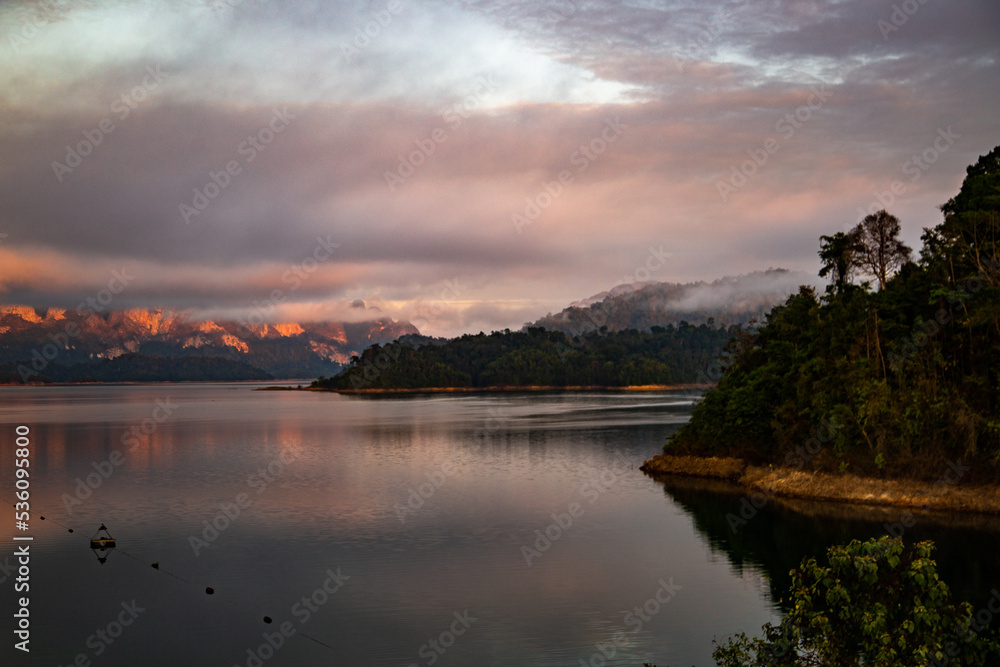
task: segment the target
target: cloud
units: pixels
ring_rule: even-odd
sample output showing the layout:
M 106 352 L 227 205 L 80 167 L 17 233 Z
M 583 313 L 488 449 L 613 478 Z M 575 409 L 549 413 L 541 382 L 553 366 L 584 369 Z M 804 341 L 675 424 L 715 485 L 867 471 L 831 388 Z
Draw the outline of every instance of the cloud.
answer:
M 111 271 L 127 265 L 139 277 L 121 298 L 133 305 L 239 309 L 277 288 L 289 291 L 289 309 L 349 317 L 351 300 L 362 299 L 395 316 L 419 316 L 450 280 L 465 285 L 462 293 L 427 319 L 427 329 L 445 333 L 519 325 L 584 296 L 606 290 L 642 263 L 651 245 L 674 255 L 655 279 L 682 283 L 778 266 L 815 272 L 817 237 L 846 227 L 897 180 L 906 186 L 889 208 L 903 220 L 905 241 L 918 248 L 920 229 L 940 221 L 936 206 L 955 194 L 968 164 L 1000 142 L 994 110 L 1000 91 L 1000 47 L 991 33 L 1000 11 L 987 3 L 925 4 L 885 38 L 877 25 L 893 10 L 874 0 L 760 0 L 710 5 L 683 0 L 617 3 L 505 0 L 402 2 L 394 14 L 383 3 L 242 3 L 231 11 L 213 11 L 213 2 L 57 3 L 53 14 L 27 2 L 0 5 L 0 155 L 0 301 L 71 302 L 103 288 Z M 320 239 L 340 246 L 293 294 L 283 276 L 310 257 Z M 905 166 L 948 128 L 959 138 L 914 180 Z M 770 141 L 778 148 L 725 198 L 719 189 Z M 601 136 L 610 123 L 622 126 L 612 142 Z M 520 230 L 511 218 L 536 212 Z M 149 68 L 163 75 L 152 87 Z

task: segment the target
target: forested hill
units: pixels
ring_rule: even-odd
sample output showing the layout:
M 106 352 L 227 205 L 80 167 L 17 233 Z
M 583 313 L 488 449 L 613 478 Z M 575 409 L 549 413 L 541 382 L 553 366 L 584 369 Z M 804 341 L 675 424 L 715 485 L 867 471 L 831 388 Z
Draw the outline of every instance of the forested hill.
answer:
M 360 357 L 355 357 L 347 370 L 336 377 L 317 380 L 312 387 L 340 390 L 378 389 L 466 388 L 546 386 L 551 387 L 583 386 L 594 387 L 616 387 L 706 382 L 706 371 L 737 329 L 683 324 L 676 327 L 655 327 L 649 333 L 630 330 L 618 332 L 599 331 L 572 338 L 561 332 L 534 328 L 521 332 L 496 332 L 489 334 L 467 335 L 438 344 L 417 345 L 406 339 L 384 346 L 370 346 Z
M 127 354 L 111 359 L 103 359 L 67 366 L 56 364 L 47 365 L 45 377 L 34 382 L 89 383 L 154 382 L 219 382 L 264 380 L 275 379 L 269 373 L 240 361 L 217 357 L 188 356 L 175 358 L 152 355 Z M 0 384 L 21 384 L 21 377 L 14 368 L 5 368 L 0 364 Z
M 942 206 L 944 221 L 924 231 L 918 259 L 897 239 L 901 223 L 885 210 L 868 216 L 850 232 L 821 237 L 822 274 L 832 281 L 824 295 L 805 288 L 771 311 L 759 330 L 741 335 L 731 348 L 733 356 L 717 387 L 707 393 L 688 424 L 668 443 L 667 452 L 739 456 L 750 460 L 837 471 L 916 477 L 948 484 L 975 479 L 1000 480 L 1000 160 L 1000 146 L 968 168 L 960 193 Z
M 770 309 L 798 291 L 800 285 L 818 283 L 816 279 L 808 274 L 780 269 L 771 269 L 738 276 L 722 278 L 713 282 L 677 283 L 652 282 L 620 285 L 610 290 L 573 304 L 556 314 L 548 314 L 529 326 L 561 331 L 575 335 L 599 329 L 603 326 L 615 331 L 630 329 L 645 331 L 654 326 L 678 325 L 681 321 L 697 324 L 713 321 L 721 325 L 746 324 L 752 320 L 760 320 Z
M 21 305 L 0 305 L 0 383 L 71 382 L 97 377 L 97 381 L 168 381 L 178 377 L 188 380 L 287 378 L 313 377 L 342 370 L 351 357 L 371 344 L 387 342 L 418 331 L 413 325 L 381 316 L 356 322 L 306 322 L 262 323 L 251 317 L 240 320 L 195 320 L 185 311 L 139 308 L 109 311 L 92 299 L 71 310 L 56 307 L 42 309 Z M 381 313 L 359 301 L 351 310 L 360 315 Z M 131 357 L 123 362 L 104 364 L 125 356 Z

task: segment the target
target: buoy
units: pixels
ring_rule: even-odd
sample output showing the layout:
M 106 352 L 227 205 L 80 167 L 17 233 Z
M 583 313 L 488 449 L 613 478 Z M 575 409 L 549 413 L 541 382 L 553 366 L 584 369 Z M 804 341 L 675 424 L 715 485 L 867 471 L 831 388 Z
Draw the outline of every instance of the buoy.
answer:
M 101 549 L 112 548 L 116 546 L 116 540 L 110 534 L 106 526 L 102 523 L 97 531 L 90 541 L 90 545 L 92 549 Z M 100 535 L 103 530 L 104 536 Z
M 215 594 L 214 593 L 214 589 L 211 587 L 206 587 L 205 592 L 206 590 L 206 594 L 211 595 Z
M 269 616 L 265 616 L 264 615 L 263 620 L 266 624 L 271 624 L 272 622 L 271 616 L 270 618 Z
M 159 570 L 159 564 L 158 562 L 154 562 L 151 566 L 155 569 Z

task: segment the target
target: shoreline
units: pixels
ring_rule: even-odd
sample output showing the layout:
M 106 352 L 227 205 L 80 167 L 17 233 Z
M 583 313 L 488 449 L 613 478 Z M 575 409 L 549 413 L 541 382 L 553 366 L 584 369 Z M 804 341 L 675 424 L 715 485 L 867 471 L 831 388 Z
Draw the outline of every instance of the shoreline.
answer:
M 687 477 L 721 480 L 754 494 L 762 493 L 771 498 L 777 498 L 897 508 L 907 510 L 957 512 L 1000 515 L 1000 487 L 987 485 L 973 486 L 951 485 L 944 482 L 925 482 L 912 480 L 865 478 L 850 474 L 836 474 L 820 472 L 808 472 L 787 467 L 764 467 L 752 465 L 741 459 L 731 458 L 684 456 L 660 454 L 644 462 L 640 469 L 653 479 L 660 477 Z
M 24 383 L 16 382 L 4 383 L 0 382 L 0 387 L 64 387 L 87 386 L 117 386 L 172 385 L 217 384 L 221 385 L 238 384 L 257 384 L 265 382 L 272 382 L 276 380 L 257 380 L 147 380 L 104 382 L 45 382 L 34 382 Z M 313 381 L 311 378 L 302 380 L 287 380 L 291 382 L 309 383 Z
M 664 391 L 690 389 L 706 389 L 713 385 L 691 384 L 613 386 L 510 386 L 506 385 L 485 387 L 436 387 L 414 388 L 379 388 L 333 389 L 305 387 L 302 390 L 331 392 L 345 394 L 360 394 L 383 395 L 431 393 L 507 393 L 530 392 L 642 392 Z

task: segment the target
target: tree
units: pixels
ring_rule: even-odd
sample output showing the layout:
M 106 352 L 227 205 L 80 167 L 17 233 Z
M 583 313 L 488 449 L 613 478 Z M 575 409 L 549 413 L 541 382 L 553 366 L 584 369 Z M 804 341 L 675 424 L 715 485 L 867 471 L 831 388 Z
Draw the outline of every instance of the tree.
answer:
M 858 263 L 861 269 L 878 280 L 880 289 L 884 289 L 889 276 L 910 260 L 912 250 L 897 238 L 901 228 L 899 219 L 883 209 L 864 218 L 849 234 L 856 236 L 859 243 Z
M 941 238 L 954 244 L 957 256 L 952 259 L 952 267 L 957 262 L 958 266 L 952 269 L 962 272 L 959 279 L 975 274 L 995 286 L 1000 284 L 1000 181 L 1000 145 L 985 156 L 981 156 L 975 165 L 969 166 L 960 193 L 941 207 L 946 220 L 937 230 Z
M 693 409 L 690 420 L 674 433 L 665 448 L 667 454 L 737 457 L 757 464 L 794 465 L 796 460 L 814 470 L 850 470 L 853 474 L 932 481 L 943 460 L 971 462 L 978 484 L 1000 484 L 1000 382 L 1000 146 L 970 169 L 959 194 L 944 207 L 945 221 L 924 233 L 920 263 L 905 262 L 893 276 L 888 250 L 895 248 L 897 265 L 908 252 L 896 238 L 899 222 L 882 210 L 852 231 L 869 233 L 868 250 L 876 247 L 871 238 L 881 238 L 885 282 L 882 291 L 863 290 L 849 283 L 850 271 L 880 273 L 860 263 L 864 252 L 877 260 L 880 252 L 853 251 L 850 233 L 823 237 L 819 255 L 834 283 L 823 300 L 804 293 L 772 309 L 760 327 L 751 327 L 742 339 L 728 346 L 729 357 L 716 384 Z M 823 424 L 839 424 L 819 456 L 806 460 L 791 454 Z
M 743 634 L 714 650 L 713 657 L 721 667 L 879 667 L 938 665 L 964 667 L 998 664 L 1000 644 L 987 628 L 977 624 L 970 603 L 952 604 L 947 585 L 939 579 L 934 561 L 930 557 L 934 544 L 926 542 L 905 546 L 900 538 L 884 537 L 828 549 L 828 566 L 820 566 L 813 558 L 804 559 L 799 569 L 792 572 L 791 610 L 778 627 L 766 623 L 763 638 L 748 638 Z
M 818 276 L 823 277 L 830 275 L 832 284 L 836 287 L 837 292 L 842 292 L 851 281 L 858 267 L 858 262 L 861 254 L 864 250 L 856 229 L 848 233 L 838 232 L 832 236 L 820 236 L 821 247 L 818 253 L 823 264 Z

